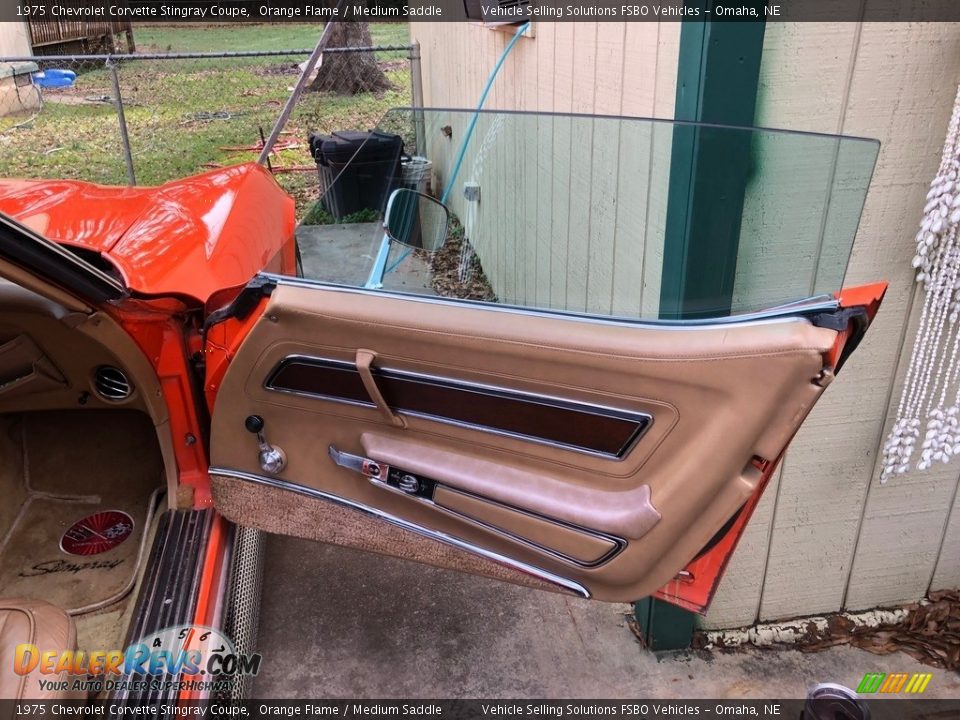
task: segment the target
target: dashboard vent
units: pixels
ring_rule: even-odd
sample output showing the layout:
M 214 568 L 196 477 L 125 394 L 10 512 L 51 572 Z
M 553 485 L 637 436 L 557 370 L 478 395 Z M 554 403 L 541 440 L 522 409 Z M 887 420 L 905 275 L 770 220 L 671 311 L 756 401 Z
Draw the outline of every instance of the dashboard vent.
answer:
M 95 379 L 95 388 L 98 395 L 104 399 L 111 401 L 119 401 L 127 399 L 132 392 L 132 385 L 122 370 L 112 366 L 101 366 L 96 370 Z

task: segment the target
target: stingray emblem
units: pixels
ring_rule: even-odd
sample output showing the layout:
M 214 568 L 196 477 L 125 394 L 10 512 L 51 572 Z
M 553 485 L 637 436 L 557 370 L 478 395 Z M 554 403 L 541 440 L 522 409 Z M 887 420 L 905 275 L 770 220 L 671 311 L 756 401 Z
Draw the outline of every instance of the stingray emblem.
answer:
M 85 517 L 75 523 L 63 533 L 60 542 L 60 547 L 63 552 L 73 555 L 88 556 L 106 552 L 118 546 L 130 537 L 134 529 L 134 521 L 127 513 L 116 510 L 108 510 L 95 513 Z

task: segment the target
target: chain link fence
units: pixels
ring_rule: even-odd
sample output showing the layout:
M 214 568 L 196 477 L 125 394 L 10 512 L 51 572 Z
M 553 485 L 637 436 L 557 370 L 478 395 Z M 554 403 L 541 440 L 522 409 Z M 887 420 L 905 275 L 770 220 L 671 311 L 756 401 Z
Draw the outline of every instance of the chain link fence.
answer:
M 156 54 L 0 57 L 0 166 L 5 177 L 76 179 L 111 185 L 130 184 L 153 185 L 227 165 L 255 160 L 299 77 L 311 48 L 276 51 Z M 415 45 L 382 45 L 362 48 L 334 48 L 325 50 L 319 76 L 298 99 L 270 157 L 270 166 L 281 185 L 296 198 L 301 214 L 319 195 L 317 176 L 307 141 L 308 133 L 350 129 L 370 129 L 390 107 L 417 105 L 422 101 L 412 93 L 419 87 L 419 48 Z M 341 73 L 346 92 L 335 89 Z M 371 78 L 372 91 L 364 88 L 365 77 Z

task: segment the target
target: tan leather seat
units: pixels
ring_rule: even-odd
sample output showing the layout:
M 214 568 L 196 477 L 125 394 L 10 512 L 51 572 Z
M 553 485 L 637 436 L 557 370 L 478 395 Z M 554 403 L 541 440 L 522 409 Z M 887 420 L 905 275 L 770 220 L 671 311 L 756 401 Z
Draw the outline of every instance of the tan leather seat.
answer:
M 14 672 L 15 648 L 21 644 L 35 644 L 40 652 L 56 651 L 59 657 L 60 652 L 76 650 L 76 628 L 72 618 L 62 610 L 46 602 L 29 599 L 18 598 L 14 599 L 0 599 L 0 698 L 19 700 L 65 700 L 79 697 L 77 692 L 41 689 L 39 680 L 67 681 L 67 689 L 73 683 L 67 674 L 41 674 L 37 668 L 27 675 L 20 675 Z

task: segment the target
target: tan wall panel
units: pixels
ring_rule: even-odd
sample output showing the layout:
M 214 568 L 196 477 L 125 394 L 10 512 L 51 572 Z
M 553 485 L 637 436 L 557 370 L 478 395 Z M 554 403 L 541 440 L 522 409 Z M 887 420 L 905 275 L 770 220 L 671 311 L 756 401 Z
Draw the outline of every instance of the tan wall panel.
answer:
M 841 125 L 842 112 L 846 102 L 848 79 L 855 60 L 857 27 L 853 24 L 796 23 L 769 23 L 766 28 L 761 66 L 756 124 L 769 127 L 837 133 Z M 781 486 L 778 473 L 777 481 L 771 483 L 748 526 L 717 592 L 714 603 L 703 622 L 705 627 L 716 628 L 750 625 L 757 620 L 763 590 L 774 519 Z M 817 422 L 817 415 L 830 401 L 835 388 L 824 396 L 805 427 Z M 789 545 L 802 530 L 780 525 L 780 532 Z M 773 574 L 789 572 L 789 558 L 780 558 Z M 796 548 L 801 553 L 820 544 L 808 538 Z M 739 272 L 735 292 L 742 292 L 745 281 L 744 272 Z M 791 454 L 802 446 L 802 438 L 798 436 L 792 444 Z M 792 456 L 785 458 L 784 467 L 792 465 Z M 847 502 L 856 502 L 855 496 Z
M 958 469 L 956 463 L 945 465 L 939 463 L 926 472 L 915 471 L 880 484 L 877 470 L 873 474 L 867 495 L 844 607 L 854 610 L 911 602 L 924 595 L 931 583 L 939 557 L 946 564 L 960 556 L 960 542 L 952 546 L 942 541 L 957 487 Z M 900 356 L 896 383 L 892 389 L 884 435 L 893 423 L 902 385 L 902 376 L 908 366 L 924 294 L 917 291 L 913 299 L 913 307 Z M 956 580 L 949 587 L 960 585 Z
M 927 583 L 910 565 L 917 556 L 917 546 L 907 536 L 928 543 L 924 526 L 931 521 L 929 504 L 914 496 L 907 483 L 895 480 L 880 489 L 875 466 L 888 404 L 897 391 L 893 382 L 913 293 L 913 239 L 930 179 L 936 169 L 960 70 L 960 26 L 939 24 L 866 24 L 856 27 L 856 49 L 847 95 L 837 100 L 842 132 L 881 138 L 883 146 L 846 277 L 847 286 L 886 278 L 891 287 L 870 334 L 808 420 L 788 454 L 780 486 L 760 614 L 761 620 L 837 610 L 844 606 L 863 607 L 923 596 Z M 886 495 L 902 509 L 894 526 L 889 503 L 880 502 L 864 511 L 867 490 Z M 816 34 L 800 43 L 805 49 L 818 47 Z M 823 39 L 820 56 L 829 56 L 830 39 Z M 927 491 L 943 481 L 927 475 Z M 878 560 L 891 569 L 880 577 Z M 944 519 L 948 508 L 943 502 L 940 511 Z M 862 568 L 851 577 L 850 566 Z M 908 506 L 922 512 L 904 511 Z
M 658 300 L 668 178 L 669 136 L 665 127 L 640 139 L 637 131 L 614 134 L 595 132 L 589 125 L 546 120 L 534 127 L 507 118 L 479 162 L 477 156 L 482 134 L 491 130 L 481 119 L 449 203 L 465 224 L 493 288 L 502 300 L 607 313 L 614 307 L 625 312 L 655 314 Z M 501 69 L 484 107 L 636 116 L 673 115 L 679 35 L 678 24 L 546 23 L 534 25 L 534 38 L 522 37 Z M 488 74 L 513 34 L 512 30 L 494 30 L 471 24 L 416 24 L 411 25 L 412 36 L 422 43 L 426 105 L 474 108 Z M 467 180 L 481 183 L 481 202 L 478 208 L 460 200 L 461 186 Z M 618 188 L 622 182 L 635 202 L 629 208 L 617 207 Z M 516 177 L 517 195 L 495 178 Z M 628 279 L 623 269 L 635 270 L 638 274 Z M 608 173 L 623 161 L 623 172 Z M 637 226 L 650 213 L 646 229 Z M 515 214 L 503 210 L 515 206 Z
M 951 513 L 940 546 L 939 556 L 931 586 L 931 590 L 946 589 L 960 587 L 960 492 L 955 491 L 954 501 L 951 506 Z
M 0 56 L 27 56 L 32 54 L 29 29 L 27 22 L 11 22 L 0 22 Z

